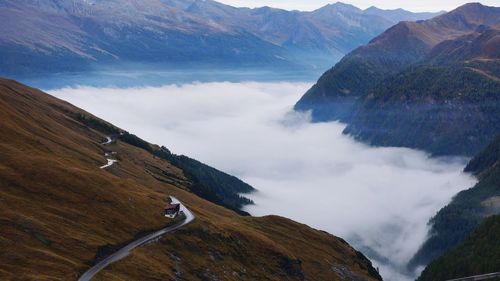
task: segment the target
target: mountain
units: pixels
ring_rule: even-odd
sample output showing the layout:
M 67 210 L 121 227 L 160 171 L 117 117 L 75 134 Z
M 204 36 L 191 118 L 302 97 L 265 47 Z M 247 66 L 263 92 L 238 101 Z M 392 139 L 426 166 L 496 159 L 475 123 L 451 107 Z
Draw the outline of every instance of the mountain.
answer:
M 499 110 L 500 74 L 499 70 L 500 58 L 499 52 L 500 8 L 483 6 L 477 3 L 463 5 L 452 12 L 425 21 L 402 22 L 392 27 L 369 43 L 354 50 L 321 77 L 318 81 L 296 104 L 295 109 L 303 111 L 311 110 L 315 121 L 340 120 L 349 124 L 345 132 L 360 140 L 376 145 L 412 147 L 425 150 L 437 155 L 474 155 L 491 140 L 500 129 Z
M 451 249 L 453 249 L 472 233 L 485 217 L 500 213 L 500 134 L 485 148 L 472 159 L 466 167 L 464 171 L 475 174 L 479 179 L 479 182 L 473 187 L 457 194 L 450 203 L 439 211 L 430 221 L 431 228 L 429 237 L 412 259 L 409 264 L 410 269 L 418 266 L 425 265 L 435 259 L 440 260 L 442 255 Z M 423 280 L 436 280 L 424 278 Z
M 482 149 L 500 130 L 500 47 L 500 29 L 487 28 L 471 34 L 438 44 L 425 59 L 425 63 L 407 69 L 385 80 L 374 88 L 372 94 L 364 98 L 354 110 L 345 132 L 354 136 L 358 139 L 377 145 L 412 147 L 426 150 L 436 155 L 473 155 Z
M 500 216 L 493 216 L 486 219 L 478 226 L 476 230 L 455 248 L 448 251 L 441 257 L 435 260 L 428 265 L 416 281 L 446 280 L 490 273 L 497 272 L 500 267 L 500 241 L 497 236 L 500 232 Z
M 398 9 L 387 10 L 376 8 L 378 7 L 371 6 L 363 11 L 364 14 L 376 15 L 384 18 L 387 20 L 391 21 L 395 24 L 402 21 L 413 21 L 429 19 L 445 13 L 445 11 L 437 12 L 427 12 L 413 13 L 406 10 L 400 8 Z
M 109 64 L 131 62 L 174 64 L 190 61 L 197 61 L 201 63 L 215 63 L 221 60 L 229 62 L 266 62 L 281 63 L 284 52 L 280 47 L 264 41 L 245 31 L 230 30 L 219 24 L 192 16 L 185 12 L 168 6 L 157 0 L 140 1 L 134 0 L 90 1 L 48 0 L 36 1 L 25 0 L 21 1 L 1 1 L 0 12 L 6 23 L 0 30 L 0 45 L 2 64 L 0 68 L 3 73 L 28 73 L 84 70 L 95 64 Z
M 382 280 L 367 258 L 337 237 L 278 216 L 253 217 L 243 216 L 203 198 L 214 194 L 212 182 L 221 183 L 226 191 L 229 185 L 237 184 L 234 191 L 248 187 L 237 179 L 193 160 L 172 154 L 165 148 L 148 143 L 84 111 L 44 93 L 11 80 L 0 79 L 0 198 L 0 280 L 75 280 L 93 264 L 128 241 L 164 227 L 168 222 L 163 215 L 163 208 L 167 197 L 174 194 L 197 216 L 194 221 L 157 242 L 141 248 L 103 272 L 102 280 L 172 280 L 177 278 L 188 280 L 297 280 L 309 279 L 342 280 L 346 277 L 357 280 Z M 105 169 L 98 168 L 107 162 L 105 154 L 112 151 L 118 162 Z M 101 144 L 111 134 L 111 142 L 105 145 Z
M 346 53 L 377 35 L 394 23 L 390 15 L 382 16 L 366 13 L 355 7 L 339 3 L 327 6 L 312 12 L 288 11 L 266 7 L 253 9 L 232 7 L 210 0 L 144 0 L 113 0 L 109 1 L 87 0 L 9 0 L 0 2 L 0 15 L 4 20 L 0 28 L 0 74 L 50 73 L 88 70 L 95 66 L 137 63 L 165 66 L 193 64 L 242 65 L 273 65 L 277 67 L 322 67 L 333 62 Z M 417 14 L 407 13 L 408 17 L 431 17 L 432 14 Z

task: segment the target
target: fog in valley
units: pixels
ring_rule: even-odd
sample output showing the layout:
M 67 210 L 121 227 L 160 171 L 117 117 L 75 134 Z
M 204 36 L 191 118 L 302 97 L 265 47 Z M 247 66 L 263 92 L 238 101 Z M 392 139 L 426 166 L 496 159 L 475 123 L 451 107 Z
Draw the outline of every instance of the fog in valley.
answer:
M 259 190 L 247 196 L 257 203 L 245 209 L 255 216 L 274 214 L 287 217 L 342 237 L 369 256 L 379 267 L 384 280 L 410 280 L 414 276 L 401 276 L 404 266 L 425 239 L 428 230 L 427 221 L 459 191 L 472 186 L 475 180 L 461 172 L 467 159 L 435 159 L 422 152 L 403 148 L 374 148 L 357 142 L 341 133 L 345 125 L 335 122 L 310 124 L 309 114 L 292 112 L 293 105 L 312 83 L 268 82 L 211 82 L 123 89 L 82 87 L 51 90 L 50 94 L 68 101 L 112 123 L 153 143 L 164 145 L 177 154 L 185 154 L 241 178 Z

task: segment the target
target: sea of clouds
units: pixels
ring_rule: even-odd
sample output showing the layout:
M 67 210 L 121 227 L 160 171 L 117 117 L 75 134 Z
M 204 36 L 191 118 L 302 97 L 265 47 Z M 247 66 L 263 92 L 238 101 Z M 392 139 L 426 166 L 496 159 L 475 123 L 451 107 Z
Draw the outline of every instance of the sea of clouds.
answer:
M 341 133 L 345 125 L 337 122 L 311 124 L 309 114 L 292 112 L 293 105 L 312 84 L 308 83 L 270 82 L 266 83 L 252 82 L 231 83 L 227 82 L 214 82 L 121 89 L 82 87 L 49 91 L 52 95 L 66 100 L 151 142 L 164 145 L 177 154 L 184 154 L 239 177 L 256 188 L 258 192 L 247 196 L 257 203 L 245 209 L 255 216 L 274 214 L 285 216 L 344 238 L 374 259 L 385 280 L 409 280 L 417 273 L 405 273 L 403 268 L 425 239 L 428 231 L 427 221 L 459 191 L 472 186 L 475 179 L 461 172 L 466 159 L 435 159 L 420 151 L 402 148 L 374 148 L 357 142 Z

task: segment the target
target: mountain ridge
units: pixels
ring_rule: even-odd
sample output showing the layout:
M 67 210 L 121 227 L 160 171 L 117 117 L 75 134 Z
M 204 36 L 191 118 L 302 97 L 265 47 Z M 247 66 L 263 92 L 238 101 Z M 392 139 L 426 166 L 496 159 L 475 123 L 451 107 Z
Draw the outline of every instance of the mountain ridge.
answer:
M 176 64 L 189 62 L 234 65 L 268 65 L 304 67 L 316 67 L 320 64 L 332 63 L 340 56 L 370 39 L 394 23 L 386 17 L 355 11 L 341 11 L 337 9 L 338 5 L 310 12 L 289 11 L 273 8 L 237 8 L 213 1 L 148 0 L 144 1 L 130 0 L 92 1 L 46 0 L 36 1 L 26 0 L 18 1 L 8 0 L 0 3 L 0 16 L 5 19 L 5 24 L 0 27 L 0 72 L 4 74 L 18 74 L 38 72 L 59 72 L 87 70 L 96 65 L 130 62 Z M 429 17 L 435 14 L 422 14 L 421 17 Z M 334 13 L 324 15 L 325 9 Z
M 357 48 L 321 76 L 317 83 L 296 103 L 295 110 L 304 111 L 311 110 L 314 121 L 340 120 L 348 125 L 344 132 L 373 145 L 410 147 L 425 150 L 435 155 L 474 155 L 492 139 L 499 128 L 495 111 L 498 100 L 498 44 L 500 8 L 471 3 L 460 7 L 453 11 L 426 21 L 410 22 L 401 22 L 363 46 Z M 482 104 L 478 96 L 484 96 L 490 105 Z M 445 116 L 453 116 L 458 119 L 453 124 Z M 465 125 L 464 130 L 453 125 L 458 123 Z

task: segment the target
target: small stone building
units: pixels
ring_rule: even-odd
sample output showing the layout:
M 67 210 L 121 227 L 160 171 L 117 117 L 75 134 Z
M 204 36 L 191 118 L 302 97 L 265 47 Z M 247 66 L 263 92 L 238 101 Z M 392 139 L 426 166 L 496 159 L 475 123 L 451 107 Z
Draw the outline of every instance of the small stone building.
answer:
M 180 204 L 175 204 L 167 203 L 164 210 L 164 216 L 170 218 L 174 218 L 176 217 L 180 210 Z

